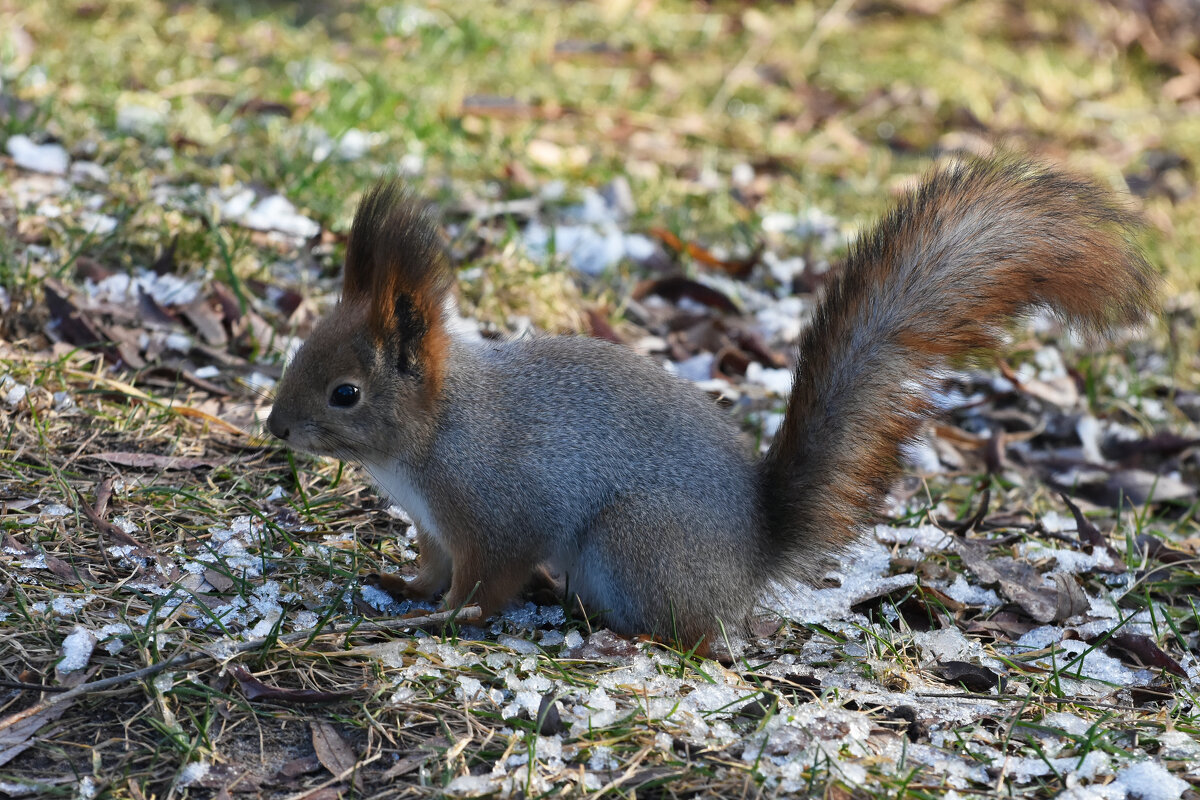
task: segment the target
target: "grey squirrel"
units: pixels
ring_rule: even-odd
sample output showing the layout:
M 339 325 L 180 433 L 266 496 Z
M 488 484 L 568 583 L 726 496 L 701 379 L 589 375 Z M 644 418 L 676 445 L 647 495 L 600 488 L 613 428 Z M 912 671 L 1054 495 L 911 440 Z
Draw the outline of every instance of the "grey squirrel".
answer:
M 279 384 L 267 428 L 294 449 L 359 462 L 415 522 L 420 552 L 415 580 L 379 575 L 380 586 L 394 593 L 427 599 L 445 590 L 446 607 L 477 602 L 486 617 L 499 610 L 543 567 L 562 577 L 569 592 L 617 632 L 667 637 L 691 644 L 741 630 L 774 581 L 817 579 L 821 563 L 854 542 L 902 472 L 901 451 L 934 411 L 930 396 L 946 366 L 995 349 L 1012 318 L 1045 307 L 1067 322 L 1096 333 L 1136 320 L 1153 302 L 1158 278 L 1129 239 L 1138 220 L 1105 188 L 1032 162 L 1009 158 L 965 160 L 934 171 L 852 246 L 841 272 L 831 281 L 803 334 L 793 390 L 782 426 L 765 456 L 758 458 L 733 421 L 695 387 L 619 345 L 584 337 L 535 337 L 503 342 L 467 342 L 452 334 L 445 314 L 453 273 L 434 218 L 394 180 L 383 180 L 365 195 L 356 212 L 347 246 L 342 300 L 303 344 Z

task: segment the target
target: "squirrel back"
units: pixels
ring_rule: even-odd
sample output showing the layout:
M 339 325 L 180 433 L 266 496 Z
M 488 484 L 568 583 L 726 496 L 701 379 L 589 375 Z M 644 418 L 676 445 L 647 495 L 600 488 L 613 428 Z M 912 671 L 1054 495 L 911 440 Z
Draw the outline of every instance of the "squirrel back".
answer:
M 831 282 L 799 344 L 800 357 L 784 423 L 761 465 L 768 545 L 802 575 L 814 552 L 830 552 L 847 543 L 874 516 L 902 470 L 901 454 L 933 412 L 932 394 L 945 368 L 996 349 L 1011 321 L 1036 309 L 1046 309 L 1083 331 L 1099 334 L 1137 319 L 1153 301 L 1158 278 L 1129 238 L 1138 221 L 1108 190 L 1035 163 L 1011 159 L 969 160 L 936 170 L 853 245 L 840 274 Z
M 593 339 L 541 337 L 502 342 L 469 342 L 453 334 L 445 307 L 453 276 L 433 218 L 393 182 L 383 182 L 364 197 L 351 230 L 342 302 L 315 329 L 282 378 L 267 427 L 296 449 L 358 461 L 414 519 L 419 545 L 418 576 L 409 582 L 394 575 L 373 576 L 381 587 L 398 594 L 424 598 L 444 592 L 447 607 L 477 602 L 486 615 L 502 608 L 540 567 L 557 576 L 562 589 L 619 631 L 674 637 L 688 644 L 742 628 L 772 582 L 817 577 L 815 566 L 851 542 L 875 514 L 901 470 L 901 451 L 933 412 L 931 394 L 946 367 L 995 348 L 1011 319 L 1043 306 L 1085 330 L 1100 332 L 1134 319 L 1153 299 L 1157 278 L 1127 238 L 1136 221 L 1105 189 L 1028 162 L 975 160 L 936 171 L 853 247 L 842 271 L 825 292 L 802 339 L 794 388 L 783 425 L 766 456 L 757 460 L 734 422 L 693 386 L 619 346 Z

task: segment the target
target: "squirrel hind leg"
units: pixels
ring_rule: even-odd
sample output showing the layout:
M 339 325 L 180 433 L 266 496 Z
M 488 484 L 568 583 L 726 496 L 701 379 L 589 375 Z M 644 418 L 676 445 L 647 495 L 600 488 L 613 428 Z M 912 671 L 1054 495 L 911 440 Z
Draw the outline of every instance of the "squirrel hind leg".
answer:
M 742 634 L 751 598 L 745 595 L 745 585 L 734 575 L 735 565 L 719 581 L 714 570 L 726 570 L 719 566 L 720 535 L 706 536 L 709 525 L 700 519 L 679 519 L 679 509 L 666 507 L 659 498 L 623 496 L 599 512 L 584 536 L 583 545 L 575 563 L 566 567 L 569 590 L 578 596 L 588 612 L 599 613 L 604 623 L 622 636 L 647 635 L 688 648 L 707 642 L 715 644 L 727 634 L 738 638 Z M 724 587 L 740 586 L 744 591 L 731 594 Z
M 486 619 L 503 610 L 508 604 L 528 582 L 535 566 L 532 559 L 515 557 L 511 554 L 502 555 L 492 552 L 482 552 L 465 549 L 453 553 L 453 575 L 450 588 L 443 601 L 443 606 L 448 609 L 471 605 L 479 606 L 482 613 L 481 619 Z

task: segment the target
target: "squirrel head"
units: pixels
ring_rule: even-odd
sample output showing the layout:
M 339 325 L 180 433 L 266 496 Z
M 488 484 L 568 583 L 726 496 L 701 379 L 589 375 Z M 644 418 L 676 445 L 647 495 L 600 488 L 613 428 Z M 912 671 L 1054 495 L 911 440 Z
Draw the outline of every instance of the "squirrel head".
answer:
M 382 180 L 364 196 L 356 211 L 347 247 L 342 297 L 336 308 L 318 323 L 285 372 L 277 388 L 275 403 L 266 424 L 271 433 L 297 450 L 362 462 L 386 463 L 419 451 L 430 440 L 442 387 L 448 344 L 444 307 L 453 280 L 449 262 L 435 219 L 397 180 Z

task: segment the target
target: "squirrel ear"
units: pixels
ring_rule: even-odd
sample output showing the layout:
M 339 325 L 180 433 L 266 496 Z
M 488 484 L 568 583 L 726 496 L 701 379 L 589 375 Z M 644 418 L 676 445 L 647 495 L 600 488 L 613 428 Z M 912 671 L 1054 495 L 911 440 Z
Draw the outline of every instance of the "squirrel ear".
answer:
M 432 213 L 393 177 L 379 181 L 362 199 L 356 212 L 348 242 L 343 287 L 343 302 L 361 303 L 367 307 L 367 324 L 372 337 L 381 344 L 394 342 L 397 348 L 397 367 L 402 371 L 436 371 L 441 365 L 446 333 L 443 318 L 444 304 L 452 282 L 452 274 L 437 222 Z

